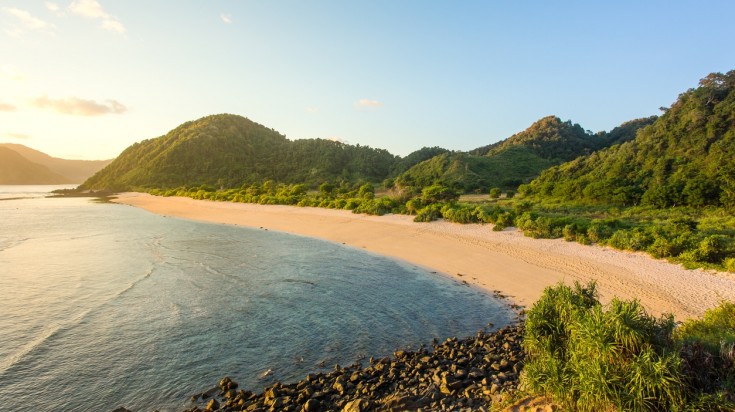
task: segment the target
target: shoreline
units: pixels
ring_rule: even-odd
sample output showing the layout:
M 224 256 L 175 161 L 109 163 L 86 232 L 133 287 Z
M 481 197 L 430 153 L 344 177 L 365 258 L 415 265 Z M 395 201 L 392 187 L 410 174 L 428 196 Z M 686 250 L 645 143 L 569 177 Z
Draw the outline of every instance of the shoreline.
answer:
M 638 298 L 651 314 L 672 313 L 678 321 L 701 316 L 705 310 L 716 306 L 723 300 L 735 300 L 735 275 L 698 269 L 692 270 L 637 252 L 620 251 L 607 247 L 587 246 L 558 239 L 534 239 L 525 237 L 515 228 L 493 233 L 490 225 L 471 224 L 465 225 L 447 222 L 414 223 L 412 216 L 402 215 L 368 216 L 343 210 L 196 200 L 184 197 L 158 197 L 143 193 L 120 193 L 112 202 L 141 208 L 153 213 L 205 222 L 226 224 L 278 231 L 325 240 L 364 250 L 444 274 L 456 280 L 481 289 L 489 294 L 508 298 L 511 303 L 528 308 L 540 297 L 544 289 L 561 281 L 568 284 L 596 279 L 602 303 L 606 303 L 613 297 L 624 299 Z

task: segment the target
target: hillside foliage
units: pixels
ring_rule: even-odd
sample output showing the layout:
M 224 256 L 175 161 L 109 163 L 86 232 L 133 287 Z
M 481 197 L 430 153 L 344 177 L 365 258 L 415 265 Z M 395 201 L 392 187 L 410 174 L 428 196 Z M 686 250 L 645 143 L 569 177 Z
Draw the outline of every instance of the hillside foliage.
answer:
M 701 80 L 698 87 L 681 94 L 676 102 L 656 121 L 639 131 L 635 139 L 609 148 L 544 171 L 540 177 L 521 189 L 531 197 L 566 201 L 627 206 L 644 205 L 660 208 L 683 206 L 699 207 L 712 206 L 735 210 L 735 70 L 725 74 L 713 73 Z
M 127 190 L 133 188 L 168 188 L 182 186 L 211 185 L 224 188 L 239 187 L 246 183 L 259 183 L 269 180 L 285 183 L 299 183 L 317 185 L 325 181 L 343 180 L 354 181 L 382 181 L 388 174 L 398 159 L 385 150 L 321 139 L 312 139 L 292 141 L 275 131 L 240 116 L 224 114 L 205 117 L 195 121 L 185 123 L 161 137 L 142 141 L 129 147 L 111 164 L 83 184 L 84 189 Z
M 639 128 L 650 120 L 631 121 L 614 129 L 609 133 L 592 134 L 584 130 L 581 126 L 570 121 L 563 121 L 555 116 L 548 116 L 537 121 L 525 130 L 497 143 L 472 150 L 467 153 L 457 152 L 445 152 L 417 164 L 396 177 L 394 183 L 401 188 L 410 188 L 415 193 L 419 193 L 422 188 L 434 184 L 440 184 L 452 187 L 463 192 L 485 192 L 492 188 L 514 190 L 521 184 L 529 182 L 550 167 L 591 153 L 614 142 L 632 139 Z

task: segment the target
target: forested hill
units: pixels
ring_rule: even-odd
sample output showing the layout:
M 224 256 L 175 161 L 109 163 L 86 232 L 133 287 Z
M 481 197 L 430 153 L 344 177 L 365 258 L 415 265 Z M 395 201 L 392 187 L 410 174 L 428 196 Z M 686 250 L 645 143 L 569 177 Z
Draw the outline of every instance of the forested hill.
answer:
M 634 205 L 650 205 L 658 208 L 685 205 L 696 207 L 709 205 L 735 208 L 735 70 L 725 74 L 713 73 L 701 80 L 698 87 L 682 93 L 674 104 L 652 124 L 639 131 L 635 139 L 545 171 L 540 177 L 521 189 L 530 196 L 603 204 Z
M 271 180 L 281 183 L 303 183 L 315 185 L 340 178 L 352 181 L 380 181 L 387 177 L 398 158 L 384 150 L 321 139 L 312 139 L 292 141 L 274 130 L 237 115 L 221 114 L 209 116 L 183 124 L 161 137 L 142 141 L 131 146 L 109 165 L 84 183 L 81 189 L 127 190 L 137 188 L 159 188 L 207 185 L 218 187 L 239 187 L 244 183 L 253 183 Z
M 627 122 L 608 133 L 603 132 L 594 134 L 585 131 L 581 126 L 570 121 L 563 121 L 555 116 L 548 116 L 537 121 L 525 130 L 497 143 L 481 147 L 466 153 L 442 153 L 426 161 L 419 163 L 398 176 L 395 180 L 397 186 L 419 188 L 436 183 L 440 183 L 463 191 L 485 191 L 489 188 L 496 187 L 508 190 L 513 190 L 523 183 L 527 183 L 549 167 L 589 154 L 594 151 L 612 144 L 633 139 L 638 129 L 651 123 L 654 119 L 641 119 Z

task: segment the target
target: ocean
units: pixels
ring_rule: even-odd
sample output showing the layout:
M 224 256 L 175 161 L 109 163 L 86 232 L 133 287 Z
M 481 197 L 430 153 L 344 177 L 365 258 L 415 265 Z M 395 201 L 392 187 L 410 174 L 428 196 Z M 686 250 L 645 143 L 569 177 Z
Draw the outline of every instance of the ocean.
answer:
M 212 388 L 221 377 L 229 376 L 244 388 L 257 391 L 276 380 L 287 382 L 302 379 L 307 373 L 331 370 L 335 364 L 347 365 L 391 354 L 394 350 L 415 348 L 450 336 L 469 336 L 491 323 L 499 327 L 513 321 L 513 312 L 492 297 L 443 276 L 400 262 L 334 243 L 270 231 L 192 221 L 156 215 L 130 206 L 96 202 L 88 198 L 45 198 L 46 192 L 57 187 L 0 186 L 0 411 L 106 411 L 123 406 L 135 411 L 180 411 L 190 406 L 190 395 Z

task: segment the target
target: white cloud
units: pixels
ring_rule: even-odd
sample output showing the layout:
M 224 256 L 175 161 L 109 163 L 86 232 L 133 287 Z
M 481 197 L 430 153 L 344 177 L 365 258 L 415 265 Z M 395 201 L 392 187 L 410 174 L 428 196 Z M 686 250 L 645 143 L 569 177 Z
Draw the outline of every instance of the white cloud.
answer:
M 118 22 L 120 21 L 115 20 L 107 19 L 109 20 L 104 20 L 100 26 L 102 28 L 108 30 L 114 31 L 120 33 L 125 33 L 125 28 L 122 23 Z
M 43 29 L 51 27 L 51 25 L 43 20 L 34 17 L 27 11 L 15 8 L 10 8 L 6 7 L 2 9 L 6 12 L 6 13 L 15 17 L 28 29 Z
M 221 15 L 220 13 L 220 17 L 223 22 L 227 24 L 231 24 L 232 22 L 232 20 L 231 15 L 222 13 Z
M 310 106 L 305 109 L 307 113 L 316 113 L 320 110 L 316 107 Z
M 69 6 L 69 10 L 73 13 L 86 18 L 98 20 L 102 20 L 100 27 L 104 29 L 121 33 L 125 33 L 125 28 L 123 24 L 113 16 L 107 13 L 98 2 L 97 0 L 74 0 Z
M 32 136 L 26 134 L 16 133 L 3 133 L 3 136 L 10 138 L 17 139 L 28 139 Z
M 56 12 L 60 10 L 60 8 L 58 4 L 48 1 L 46 1 L 45 4 L 46 7 L 49 11 Z
M 357 101 L 355 105 L 359 108 L 378 108 L 383 106 L 383 103 L 376 100 L 365 99 L 361 99 Z
M 17 107 L 11 104 L 4 103 L 0 102 L 0 112 L 7 112 L 16 111 L 17 109 Z
M 127 112 L 127 107 L 115 100 L 106 100 L 103 104 L 92 100 L 82 99 L 76 97 L 72 97 L 64 99 L 52 99 L 44 96 L 33 100 L 32 104 L 37 108 L 48 109 L 64 114 L 84 116 L 96 116 L 108 114 L 121 114 Z
M 103 9 L 101 5 L 95 0 L 75 0 L 70 4 L 69 9 L 74 13 L 84 17 L 96 19 L 97 18 L 108 18 L 109 16 Z

